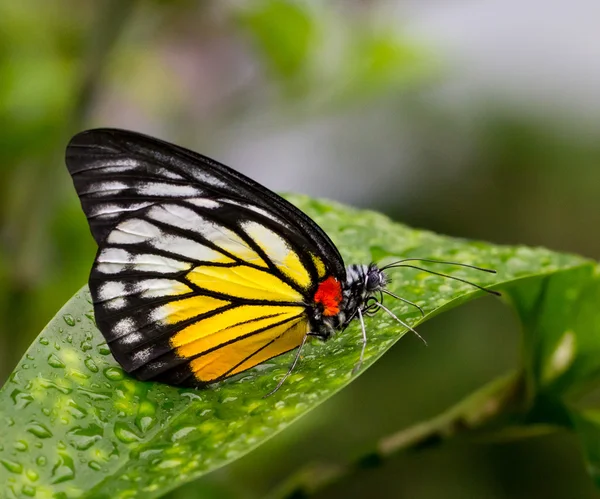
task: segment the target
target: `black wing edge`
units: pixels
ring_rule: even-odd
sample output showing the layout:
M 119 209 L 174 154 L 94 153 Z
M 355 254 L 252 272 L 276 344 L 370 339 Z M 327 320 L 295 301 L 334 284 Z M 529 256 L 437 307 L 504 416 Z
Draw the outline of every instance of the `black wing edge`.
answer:
M 85 190 L 92 181 L 110 180 L 111 176 L 102 171 L 108 166 L 136 159 L 139 165 L 124 176 L 117 174 L 116 179 L 132 178 L 145 179 L 150 176 L 157 180 L 170 183 L 177 182 L 173 177 L 161 175 L 163 168 L 185 179 L 186 183 L 219 196 L 249 202 L 262 208 L 296 228 L 324 256 L 326 265 L 338 279 L 345 279 L 346 274 L 343 260 L 338 250 L 326 233 L 309 217 L 295 206 L 272 191 L 233 169 L 209 158 L 187 149 L 147 135 L 122 129 L 100 128 L 80 132 L 73 137 L 66 148 L 66 165 L 72 177 L 95 239 L 100 244 L 120 219 L 99 222 L 90 217 L 90 208 L 85 198 Z M 127 202 L 145 201 L 156 202 L 165 197 L 134 196 L 129 192 L 120 199 Z M 201 180 L 207 177 L 218 180 L 217 184 Z

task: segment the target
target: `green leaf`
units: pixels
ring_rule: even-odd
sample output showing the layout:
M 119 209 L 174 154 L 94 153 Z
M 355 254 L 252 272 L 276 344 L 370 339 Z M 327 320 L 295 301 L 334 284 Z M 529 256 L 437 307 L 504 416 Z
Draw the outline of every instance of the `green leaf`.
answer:
M 600 488 L 600 410 L 594 410 L 580 411 L 574 410 L 571 414 L 571 418 L 581 442 L 584 452 L 587 466 L 587 470 L 597 487 Z
M 571 426 L 562 404 L 562 400 L 575 401 L 598 381 L 600 372 L 600 284 L 597 265 L 590 264 L 551 275 L 524 286 L 509 289 L 508 293 L 512 296 L 524 327 L 524 358 L 528 387 L 528 401 L 533 414 L 532 418 L 538 418 L 545 422 L 551 422 Z M 554 421 L 551 414 L 554 410 L 557 416 Z
M 600 378 L 600 283 L 598 265 L 587 265 L 551 275 L 521 287 L 509 289 L 523 324 L 524 358 L 527 387 L 527 409 L 525 419 L 529 424 L 561 426 L 574 429 L 581 443 L 588 471 L 596 485 L 600 488 L 600 414 L 597 390 Z
M 287 354 L 210 389 L 195 391 L 135 380 L 124 374 L 114 361 L 100 333 L 95 329 L 89 295 L 84 288 L 58 313 L 27 352 L 0 393 L 0 419 L 4 428 L 0 451 L 0 483 L 7 485 L 8 497 L 65 498 L 70 497 L 103 498 L 155 497 L 244 455 L 338 391 L 356 376 L 351 374 L 360 353 L 361 335 L 357 323 L 327 343 L 315 342 L 307 346 L 299 366 L 276 394 L 263 399 L 288 369 L 294 354 Z M 520 308 L 530 311 L 539 300 L 535 296 L 550 276 L 588 275 L 594 264 L 580 257 L 555 253 L 544 249 L 499 246 L 444 237 L 404 227 L 379 214 L 294 196 L 289 198 L 318 222 L 338 245 L 347 263 L 387 262 L 402 257 L 429 257 L 497 268 L 496 276 L 461 268 L 438 265 L 434 269 L 501 289 L 510 289 L 512 300 L 522 300 L 514 290 L 525 289 Z M 392 270 L 390 290 L 424 307 L 428 317 L 484 294 L 465 284 L 411 269 Z M 407 332 L 384 313 L 367 320 L 368 343 L 362 372 Z M 399 301 L 386 301 L 395 314 L 413 325 L 423 320 L 415 309 Z

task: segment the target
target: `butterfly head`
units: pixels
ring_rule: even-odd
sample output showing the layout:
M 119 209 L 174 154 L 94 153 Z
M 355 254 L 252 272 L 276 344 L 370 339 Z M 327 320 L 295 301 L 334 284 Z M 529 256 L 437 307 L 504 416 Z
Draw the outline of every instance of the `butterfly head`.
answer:
M 366 315 L 371 315 L 380 309 L 378 304 L 382 302 L 384 293 L 389 280 L 384 270 L 374 263 L 367 265 L 349 265 L 346 270 L 347 272 L 347 277 L 343 292 L 344 296 L 342 307 L 345 316 L 343 326 L 346 326 L 350 320 L 357 318 L 359 314 Z
M 324 339 L 330 338 L 335 332 L 345 328 L 351 320 L 357 317 L 359 313 L 371 314 L 374 310 L 374 303 L 381 301 L 381 294 L 387 284 L 388 280 L 385 274 L 377 265 L 373 263 L 369 265 L 349 265 L 346 269 L 346 280 L 341 282 L 331 276 L 320 283 L 314 296 L 314 304 L 312 321 L 314 334 Z
M 315 336 L 327 339 L 337 331 L 343 330 L 354 318 L 362 321 L 362 317 L 373 315 L 381 309 L 405 327 L 419 336 L 410 326 L 400 319 L 389 309 L 383 303 L 384 294 L 417 308 L 423 317 L 426 313 L 419 305 L 393 293 L 386 288 L 390 281 L 386 273 L 392 269 L 402 267 L 415 269 L 468 284 L 491 294 L 500 294 L 469 281 L 450 275 L 415 266 L 413 262 L 420 262 L 439 263 L 470 268 L 486 272 L 495 272 L 492 270 L 454 262 L 447 262 L 429 259 L 408 258 L 381 267 L 374 263 L 367 265 L 349 265 L 346 269 L 346 280 L 342 283 L 331 277 L 321 283 L 315 295 L 316 313 L 313 317 L 313 328 Z
M 370 295 L 373 295 L 384 289 L 388 283 L 388 279 L 384 271 L 379 268 L 376 264 L 373 263 L 368 266 L 365 276 L 365 282 L 364 284 L 365 292 Z
M 349 265 L 346 270 L 347 272 L 347 278 L 344 287 L 344 300 L 343 304 L 347 311 L 352 313 L 349 315 L 355 315 L 357 309 L 363 309 L 367 308 L 371 298 L 379 296 L 388 283 L 388 279 L 385 273 L 376 264 L 372 263 L 368 265 Z

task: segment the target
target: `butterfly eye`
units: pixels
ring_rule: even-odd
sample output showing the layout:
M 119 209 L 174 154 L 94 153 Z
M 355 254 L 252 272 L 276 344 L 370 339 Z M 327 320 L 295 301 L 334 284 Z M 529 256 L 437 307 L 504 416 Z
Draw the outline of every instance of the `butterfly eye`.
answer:
M 382 280 L 380 272 L 373 271 L 368 274 L 366 282 L 366 288 L 369 292 L 377 290 L 381 287 Z

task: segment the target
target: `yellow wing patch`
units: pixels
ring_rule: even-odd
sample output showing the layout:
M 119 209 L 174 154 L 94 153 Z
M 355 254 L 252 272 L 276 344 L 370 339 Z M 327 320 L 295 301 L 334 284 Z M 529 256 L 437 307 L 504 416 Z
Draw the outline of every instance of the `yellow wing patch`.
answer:
M 293 251 L 283 238 L 263 225 L 253 222 L 248 222 L 242 225 L 248 235 L 255 241 L 279 270 L 305 288 L 309 287 L 311 283 L 310 275 L 305 267 L 302 263 L 297 253 Z
M 300 346 L 308 329 L 308 323 L 305 321 L 299 321 L 283 334 L 264 346 L 262 349 L 231 371 L 230 375 L 234 375 L 251 368 L 272 358 L 287 352 Z
M 302 314 L 304 308 L 298 307 L 247 305 L 226 310 L 216 315 L 202 320 L 183 329 L 173 336 L 171 340 L 171 345 L 176 348 L 179 357 L 190 357 L 194 356 L 262 328 L 276 324 Z
M 311 255 L 313 262 L 314 263 L 317 270 L 318 275 L 319 279 L 323 278 L 326 274 L 326 270 L 325 266 L 323 262 L 319 257 L 315 255 Z
M 299 346 L 303 339 L 308 327 L 308 321 L 304 318 L 297 321 L 275 326 L 265 331 L 223 346 L 190 362 L 190 367 L 197 380 L 204 383 L 210 382 L 226 376 L 230 376 L 255 366 L 271 358 L 282 354 Z
M 311 283 L 311 279 L 309 273 L 301 262 L 296 252 L 290 251 L 283 260 L 279 261 L 276 265 L 283 273 L 294 280 L 304 288 L 308 288 Z
M 152 317 L 154 321 L 159 321 L 165 324 L 174 324 L 215 310 L 230 304 L 230 302 L 206 296 L 195 296 L 170 302 L 155 309 Z
M 194 284 L 206 290 L 224 294 L 234 297 L 263 300 L 293 302 L 303 303 L 302 295 L 280 279 L 266 271 L 244 266 L 226 267 L 199 266 L 192 269 L 187 275 L 187 279 Z

